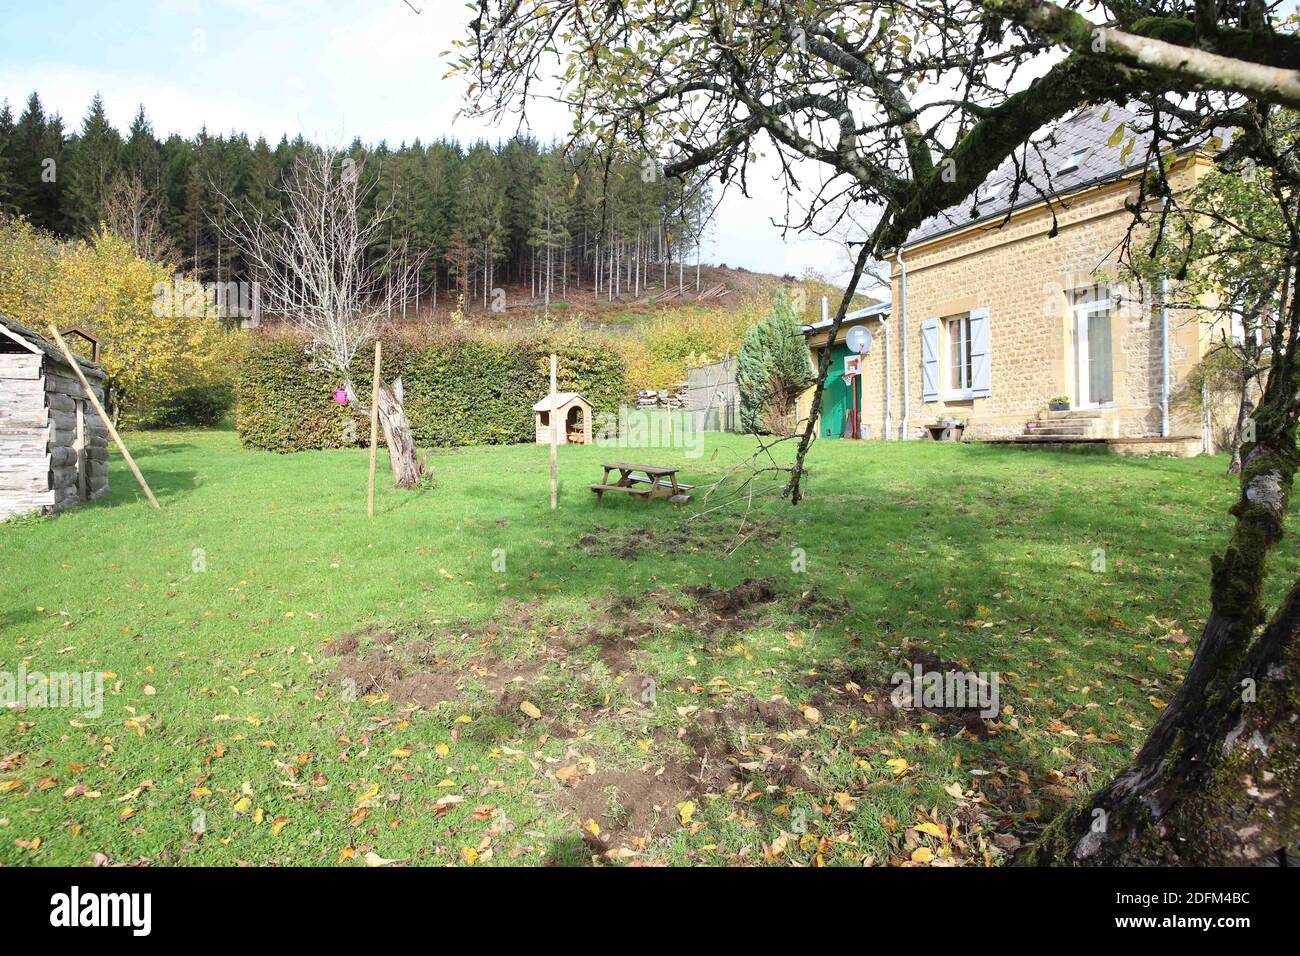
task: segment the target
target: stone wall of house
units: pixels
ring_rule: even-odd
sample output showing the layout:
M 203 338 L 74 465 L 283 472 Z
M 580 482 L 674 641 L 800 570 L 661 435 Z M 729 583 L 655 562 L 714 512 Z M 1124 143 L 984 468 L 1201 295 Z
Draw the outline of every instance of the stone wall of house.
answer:
M 1076 397 L 1070 294 L 1076 290 L 1119 283 L 1118 249 L 1133 218 L 1123 204 L 1137 193 L 1134 183 L 1127 181 L 1107 184 L 1054 204 L 1056 233 L 1052 236 L 1053 212 L 1041 205 L 1010 218 L 976 226 L 907 251 L 908 288 L 907 357 L 911 437 L 924 436 L 924 426 L 942 417 L 967 420 L 966 437 L 979 439 L 1018 436 L 1055 395 Z M 1112 308 L 1111 326 L 1114 405 L 1104 411 L 1108 433 L 1116 437 L 1153 436 L 1160 431 L 1161 333 L 1158 312 L 1148 292 L 1141 302 L 1135 286 L 1119 308 Z M 940 336 L 940 401 L 923 400 L 921 324 L 924 319 L 953 317 L 979 307 L 989 308 L 991 385 L 989 398 L 944 399 L 950 368 L 946 337 Z M 1170 313 L 1171 393 L 1203 354 L 1209 335 L 1199 319 Z M 865 380 L 863 418 L 873 435 L 884 435 L 885 367 L 883 340 L 875 320 L 868 320 L 876 341 L 863 366 Z M 899 267 L 893 263 L 891 379 L 894 436 L 902 429 L 904 362 L 899 305 L 901 298 Z M 1200 421 L 1183 421 L 1171 398 L 1171 433 L 1199 436 Z M 1176 184 L 1189 186 L 1198 169 L 1186 166 L 1176 172 Z M 810 346 L 817 347 L 825 342 L 825 335 L 809 337 Z M 804 396 L 801 413 L 810 412 L 810 395 Z

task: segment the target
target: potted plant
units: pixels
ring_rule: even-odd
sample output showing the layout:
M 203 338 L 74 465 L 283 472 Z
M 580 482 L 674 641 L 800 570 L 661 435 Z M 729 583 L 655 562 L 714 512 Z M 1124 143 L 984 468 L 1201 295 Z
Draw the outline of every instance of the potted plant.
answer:
M 1058 396 L 1050 399 L 1048 405 L 1050 411 L 1066 411 L 1070 409 L 1070 398 L 1067 396 Z

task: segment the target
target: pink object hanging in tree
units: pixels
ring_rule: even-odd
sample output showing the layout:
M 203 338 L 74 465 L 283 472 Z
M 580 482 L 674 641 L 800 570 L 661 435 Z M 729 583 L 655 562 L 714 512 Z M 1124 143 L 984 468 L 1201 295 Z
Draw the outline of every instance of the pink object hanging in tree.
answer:
M 341 388 L 335 390 L 333 393 L 333 399 L 337 404 L 344 405 L 348 404 L 349 400 L 346 390 Z

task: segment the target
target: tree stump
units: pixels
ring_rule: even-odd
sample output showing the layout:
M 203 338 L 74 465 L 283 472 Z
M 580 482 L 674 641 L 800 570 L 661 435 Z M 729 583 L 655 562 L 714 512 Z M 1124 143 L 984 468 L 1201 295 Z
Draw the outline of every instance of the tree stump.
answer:
M 395 488 L 415 488 L 423 478 L 424 470 L 420 462 L 413 434 L 402 402 L 398 399 L 395 389 L 386 383 L 381 383 L 378 394 L 378 407 L 380 423 L 384 433 L 384 439 L 388 448 Z

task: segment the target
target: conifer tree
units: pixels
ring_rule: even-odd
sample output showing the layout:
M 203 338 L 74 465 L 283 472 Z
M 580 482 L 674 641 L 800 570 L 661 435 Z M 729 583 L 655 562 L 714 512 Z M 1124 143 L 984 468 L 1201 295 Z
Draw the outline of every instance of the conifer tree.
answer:
M 64 215 L 67 228 L 74 233 L 89 236 L 96 231 L 104 211 L 104 203 L 121 163 L 122 139 L 108 120 L 101 97 L 96 93 L 88 110 L 80 133 L 69 146 L 66 174 L 67 180 Z
M 807 346 L 799 323 L 782 288 L 776 294 L 771 311 L 746 332 L 737 359 L 736 381 L 740 395 L 742 427 L 749 433 L 793 434 L 794 412 L 799 395 L 814 383 Z

